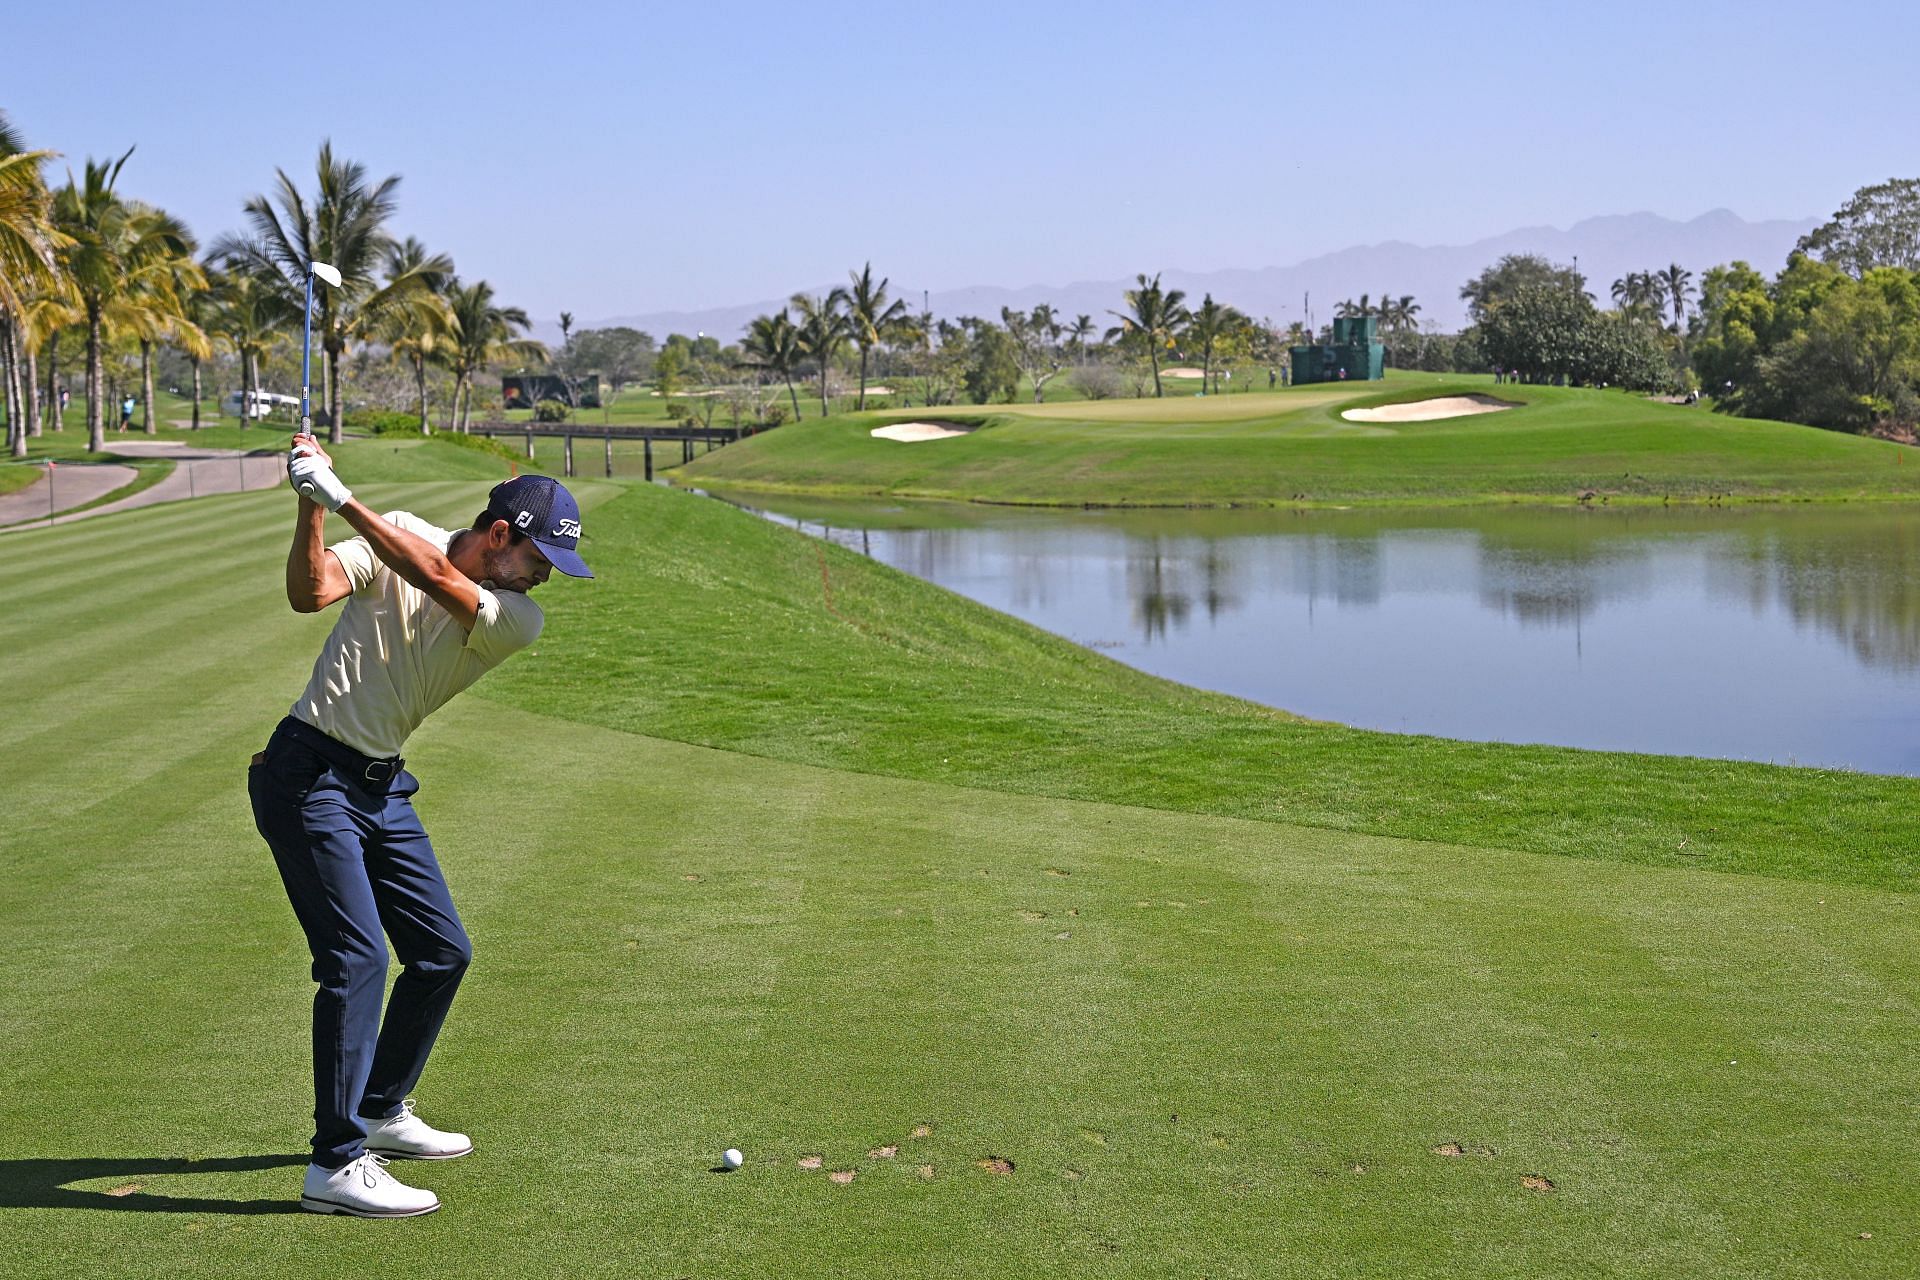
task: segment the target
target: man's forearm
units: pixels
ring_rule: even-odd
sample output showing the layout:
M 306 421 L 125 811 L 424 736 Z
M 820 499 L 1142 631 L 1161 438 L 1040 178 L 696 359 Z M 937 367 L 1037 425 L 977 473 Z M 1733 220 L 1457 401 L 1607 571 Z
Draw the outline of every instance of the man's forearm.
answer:
M 299 503 L 296 527 L 286 567 L 286 587 L 289 603 L 296 612 L 316 612 L 326 604 L 327 558 L 324 536 L 325 509 L 303 497 Z
M 342 506 L 339 513 L 356 532 L 366 538 L 375 555 L 404 580 L 422 591 L 437 594 L 455 581 L 468 581 L 439 548 L 419 537 L 395 526 L 356 499 Z

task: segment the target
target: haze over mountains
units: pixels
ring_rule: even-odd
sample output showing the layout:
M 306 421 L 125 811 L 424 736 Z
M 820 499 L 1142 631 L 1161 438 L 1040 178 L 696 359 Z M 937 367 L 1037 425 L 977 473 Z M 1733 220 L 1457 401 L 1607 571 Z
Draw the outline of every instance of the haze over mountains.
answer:
M 1194 272 L 1156 263 L 1164 285 L 1185 290 L 1192 304 L 1208 291 L 1218 300 L 1282 325 L 1305 318 L 1308 295 L 1314 323 L 1326 323 L 1340 299 L 1412 294 L 1420 305 L 1419 320 L 1450 332 L 1466 325 L 1466 311 L 1458 296 L 1462 284 L 1505 253 L 1539 253 L 1558 263 L 1579 265 L 1597 302 L 1610 306 L 1610 283 L 1630 271 L 1648 271 L 1677 263 L 1699 274 L 1709 267 L 1742 258 L 1768 275 L 1778 270 L 1799 237 L 1819 224 L 1819 219 L 1748 221 L 1722 208 L 1684 222 L 1649 213 L 1594 217 L 1567 228 L 1525 227 L 1464 245 L 1422 246 L 1396 241 L 1349 248 L 1286 266 Z M 1002 305 L 1024 310 L 1049 301 L 1060 315 L 1091 314 L 1104 330 L 1133 280 L 1129 278 L 1009 287 L 985 285 L 930 291 L 926 300 L 937 317 L 972 315 L 997 319 Z M 579 327 L 633 326 L 662 340 L 670 333 L 708 333 L 733 342 L 754 316 L 779 309 L 793 290 L 756 301 L 695 311 L 663 311 L 584 321 Z M 923 297 L 918 283 L 895 278 L 889 291 L 918 312 Z M 796 291 L 821 292 L 842 280 L 795 286 Z M 874 263 L 876 275 L 886 273 L 885 263 Z M 557 328 L 541 337 L 558 340 Z

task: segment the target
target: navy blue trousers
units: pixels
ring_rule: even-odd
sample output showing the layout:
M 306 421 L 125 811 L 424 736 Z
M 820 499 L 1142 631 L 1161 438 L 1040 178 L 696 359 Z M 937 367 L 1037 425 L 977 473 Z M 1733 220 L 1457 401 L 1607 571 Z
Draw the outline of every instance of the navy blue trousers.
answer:
M 418 781 L 402 769 L 382 781 L 367 781 L 362 758 L 312 727 L 290 718 L 283 720 L 249 774 L 249 790 L 257 827 L 269 846 L 312 955 L 312 976 L 317 985 L 312 1022 L 316 1131 L 312 1141 L 314 1163 L 336 1169 L 362 1154 L 368 1118 L 389 1118 L 418 1081 L 471 957 L 471 948 L 427 836 L 410 801 Z M 382 1019 L 381 1006 L 388 966 L 387 937 L 403 967 Z

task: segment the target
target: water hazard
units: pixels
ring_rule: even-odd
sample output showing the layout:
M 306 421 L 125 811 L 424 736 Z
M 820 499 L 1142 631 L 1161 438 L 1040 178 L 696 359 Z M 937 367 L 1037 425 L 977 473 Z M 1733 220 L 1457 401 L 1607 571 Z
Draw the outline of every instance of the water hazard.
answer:
M 1899 507 L 1381 512 L 1061 511 L 926 504 L 825 502 L 758 495 L 728 498 L 1161 676 L 1341 723 L 1390 731 L 1920 774 L 1920 509 Z

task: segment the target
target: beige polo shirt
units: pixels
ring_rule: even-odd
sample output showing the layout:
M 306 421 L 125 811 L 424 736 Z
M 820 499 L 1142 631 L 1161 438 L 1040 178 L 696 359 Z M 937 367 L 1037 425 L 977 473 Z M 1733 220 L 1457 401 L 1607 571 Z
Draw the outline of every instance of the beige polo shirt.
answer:
M 409 735 L 426 717 L 509 655 L 535 641 L 543 627 L 543 611 L 523 593 L 495 590 L 482 582 L 477 616 L 471 631 L 464 631 L 447 610 L 380 561 L 365 538 L 355 537 L 331 546 L 353 589 L 315 664 L 307 687 L 289 714 L 370 757 L 399 756 Z M 385 520 L 445 551 L 454 535 L 402 510 L 384 515 Z

